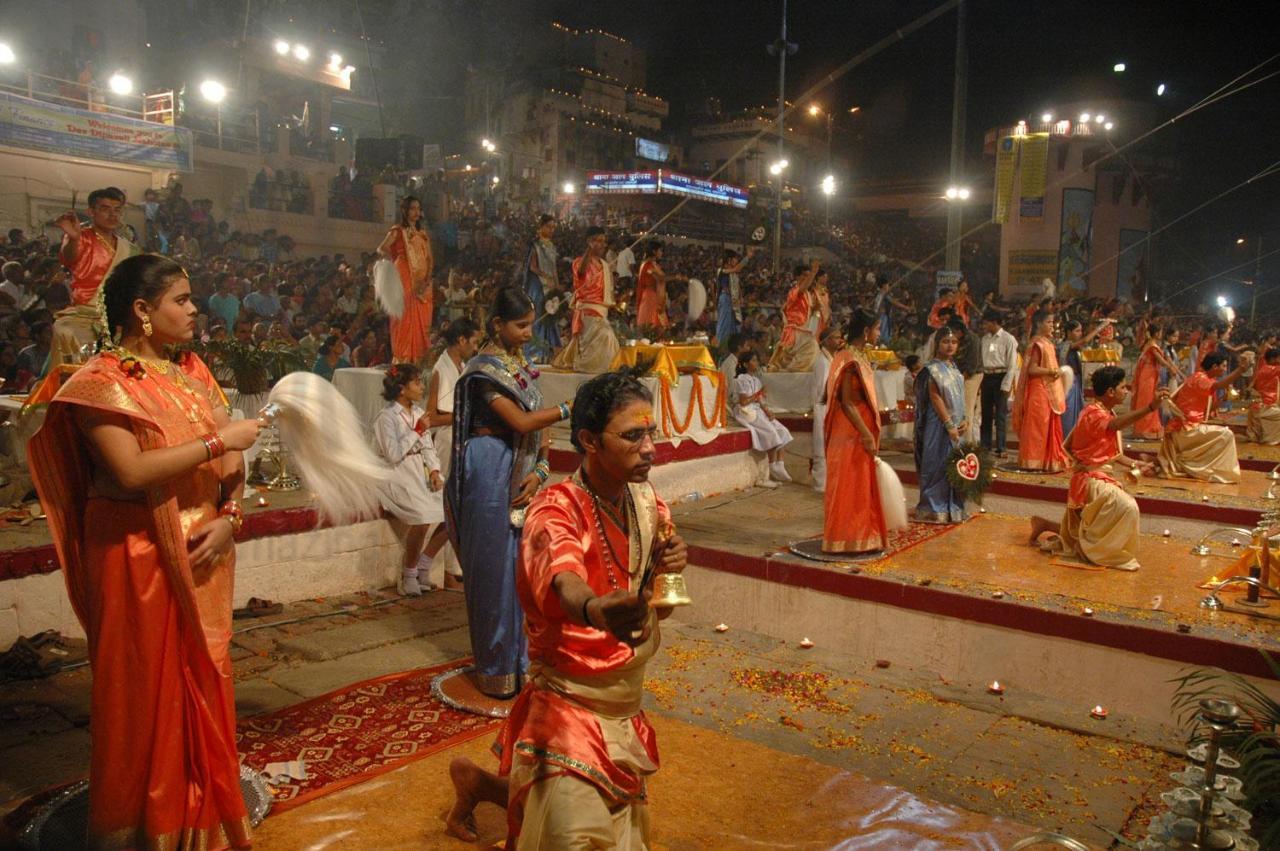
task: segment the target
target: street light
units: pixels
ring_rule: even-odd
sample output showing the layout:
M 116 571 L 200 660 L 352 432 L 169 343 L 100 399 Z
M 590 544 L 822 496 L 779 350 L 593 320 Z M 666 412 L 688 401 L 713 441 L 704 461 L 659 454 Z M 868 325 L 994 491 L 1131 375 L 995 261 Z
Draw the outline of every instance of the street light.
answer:
M 310 58 L 311 52 L 309 48 L 304 45 L 298 44 L 293 47 L 293 54 L 298 61 L 305 62 Z
M 133 81 L 127 76 L 120 72 L 115 72 L 109 79 L 108 84 L 111 91 L 116 94 L 121 95 L 126 95 L 132 92 L 133 86 Z
M 1104 124 L 1104 129 L 1108 131 L 1112 130 L 1114 127 L 1114 123 L 1109 121 Z
M 1164 95 L 1167 89 L 1166 84 L 1160 83 L 1156 89 L 1156 94 L 1158 97 Z
M 329 55 L 329 67 L 331 71 L 337 72 L 343 67 L 343 57 L 339 54 L 335 52 L 331 52 Z
M 835 179 L 833 175 L 827 174 L 821 182 L 821 189 L 823 193 L 828 196 L 833 195 L 835 191 Z
M 207 79 L 200 84 L 199 90 L 203 98 L 208 101 L 215 104 L 220 104 L 226 97 L 227 91 L 224 85 L 215 80 Z
M 10 45 L 6 43 L 0 42 L 0 64 L 13 64 L 16 60 L 16 55 Z
M 1236 239 L 1236 245 L 1244 245 L 1246 241 L 1245 237 L 1240 237 Z
M 1229 305 L 1229 301 L 1224 295 L 1219 295 L 1216 299 L 1216 303 L 1218 307 L 1225 307 Z
M 1117 62 L 1113 67 L 1113 73 L 1124 73 L 1126 70 L 1126 64 L 1123 62 Z
M 1087 123 L 1090 121 L 1091 117 L 1090 113 L 1085 112 L 1080 114 L 1079 121 L 1082 123 Z
M 576 192 L 576 188 L 574 183 L 570 181 L 565 181 L 562 188 L 564 194 L 569 195 L 574 195 Z
M 1094 119 L 1095 123 L 1099 124 L 1103 124 L 1105 121 L 1105 116 L 1102 114 L 1097 114 Z
M 1050 123 L 1053 119 L 1053 114 L 1046 112 L 1041 115 L 1041 122 L 1045 124 Z
M 822 112 L 822 108 L 818 104 L 813 104 L 808 108 L 808 112 L 810 116 L 817 116 Z
M 783 169 L 781 163 L 775 162 L 769 166 L 769 173 L 775 176 L 780 175 Z
M 277 54 L 281 56 L 286 56 L 289 54 L 291 46 L 287 41 L 278 38 L 274 43 L 274 49 Z

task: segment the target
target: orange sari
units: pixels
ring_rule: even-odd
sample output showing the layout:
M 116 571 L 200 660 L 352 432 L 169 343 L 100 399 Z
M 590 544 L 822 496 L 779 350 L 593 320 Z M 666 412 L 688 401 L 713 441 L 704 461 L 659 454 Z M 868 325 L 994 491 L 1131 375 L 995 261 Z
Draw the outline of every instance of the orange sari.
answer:
M 665 286 L 661 284 L 654 270 L 657 264 L 652 260 L 645 260 L 641 265 L 637 277 L 637 326 L 665 329 L 669 324 L 666 312 L 666 297 Z
M 880 499 L 874 456 L 862 446 L 860 434 L 843 410 L 839 400 L 840 387 L 845 375 L 851 375 L 855 394 L 854 407 L 879 443 L 880 424 L 873 372 L 869 362 L 860 350 L 848 349 L 836 354 L 830 367 L 826 393 L 828 401 L 824 427 L 827 477 L 822 548 L 824 552 L 864 552 L 884 549 L 887 542 L 887 532 Z
M 188 535 L 217 517 L 222 481 L 222 460 L 215 460 L 148 491 L 135 502 L 105 498 L 93 486 L 95 463 L 73 415 L 78 406 L 125 416 L 143 451 L 175 446 L 214 430 L 213 407 L 226 402 L 204 363 L 192 354 L 163 373 L 147 366 L 143 375 L 127 373 L 115 353 L 95 356 L 66 382 L 50 405 L 45 423 L 28 444 L 29 463 L 61 563 L 71 603 L 87 634 L 92 671 L 89 848 L 208 849 L 250 846 L 249 822 L 239 785 L 230 643 L 234 553 L 208 571 L 194 573 L 188 559 Z
M 1133 399 L 1131 407 L 1137 409 L 1147 406 L 1155 398 L 1159 384 L 1159 362 L 1155 355 L 1157 344 L 1148 343 L 1139 357 L 1135 367 Z M 1139 419 L 1134 425 L 1134 438 L 1160 439 L 1163 434 L 1163 428 L 1158 411 L 1154 411 Z
M 411 231 L 399 226 L 393 229 L 396 235 L 390 245 L 389 252 L 399 274 L 404 292 L 404 312 L 400 319 L 390 318 L 391 346 L 394 362 L 419 363 L 429 351 L 434 297 L 431 281 L 433 270 L 433 258 L 430 240 L 424 231 L 417 230 Z M 424 287 L 425 291 L 419 294 L 419 289 Z
M 1058 369 L 1056 353 L 1051 342 L 1043 337 L 1036 337 L 1027 348 L 1018 377 L 1013 408 L 1013 422 L 1019 438 L 1018 467 L 1052 473 L 1066 469 L 1069 459 L 1063 447 L 1061 415 L 1066 408 L 1062 380 L 1029 376 L 1031 367 Z

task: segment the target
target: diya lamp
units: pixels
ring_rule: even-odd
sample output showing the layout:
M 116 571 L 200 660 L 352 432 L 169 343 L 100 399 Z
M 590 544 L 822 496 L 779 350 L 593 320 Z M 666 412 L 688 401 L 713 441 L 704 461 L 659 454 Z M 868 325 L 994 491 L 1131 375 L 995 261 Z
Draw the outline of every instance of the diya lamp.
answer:
M 1002 684 L 997 680 L 993 680 L 987 687 L 987 693 L 994 695 L 1003 695 L 1005 689 L 1003 684 Z
M 259 495 L 256 502 L 257 507 L 262 508 L 266 507 L 270 504 L 265 495 Z
M 1095 705 L 1090 712 L 1091 717 L 1098 720 L 1105 720 L 1109 714 L 1107 709 L 1101 705 Z
M 807 637 L 804 637 L 799 644 L 800 648 L 805 649 L 810 649 L 815 646 L 813 642 Z
M 1082 615 L 1086 617 L 1092 617 L 1094 614 L 1094 609 L 1085 606 L 1082 610 Z
M 720 633 L 724 633 L 729 630 L 729 626 L 724 623 L 718 623 L 714 628 L 715 632 Z

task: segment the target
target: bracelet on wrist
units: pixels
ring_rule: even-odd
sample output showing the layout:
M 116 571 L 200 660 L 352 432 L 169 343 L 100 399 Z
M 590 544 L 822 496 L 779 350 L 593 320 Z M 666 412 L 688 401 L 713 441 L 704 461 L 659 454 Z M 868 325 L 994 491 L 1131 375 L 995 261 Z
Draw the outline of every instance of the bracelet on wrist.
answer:
M 204 446 L 207 455 L 206 460 L 212 460 L 220 457 L 225 454 L 226 450 L 225 443 L 219 434 L 212 432 L 198 438 Z
M 218 512 L 219 516 L 227 519 L 232 527 L 233 534 L 238 534 L 242 526 L 244 517 L 242 508 L 236 500 L 231 499 L 224 502 L 220 507 Z
M 571 405 L 567 402 L 563 402 L 558 405 L 559 420 L 564 420 L 569 419 L 571 415 Z

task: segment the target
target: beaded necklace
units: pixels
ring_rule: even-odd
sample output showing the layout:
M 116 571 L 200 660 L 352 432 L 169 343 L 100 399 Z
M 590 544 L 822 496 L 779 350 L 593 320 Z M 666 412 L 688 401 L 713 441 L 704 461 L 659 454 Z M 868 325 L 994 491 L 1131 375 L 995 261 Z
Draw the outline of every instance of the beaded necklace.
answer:
M 588 493 L 592 499 L 594 523 L 598 534 L 604 544 L 606 556 L 606 567 L 611 569 L 607 570 L 607 578 L 612 589 L 617 590 L 620 586 L 617 575 L 628 576 L 628 588 L 631 574 L 623 565 L 614 548 L 604 527 L 602 513 L 602 502 L 599 496 L 591 486 L 584 470 L 580 469 L 578 475 L 578 482 Z M 629 522 L 616 523 L 624 532 L 636 527 L 639 520 L 628 488 L 624 488 L 623 507 Z

